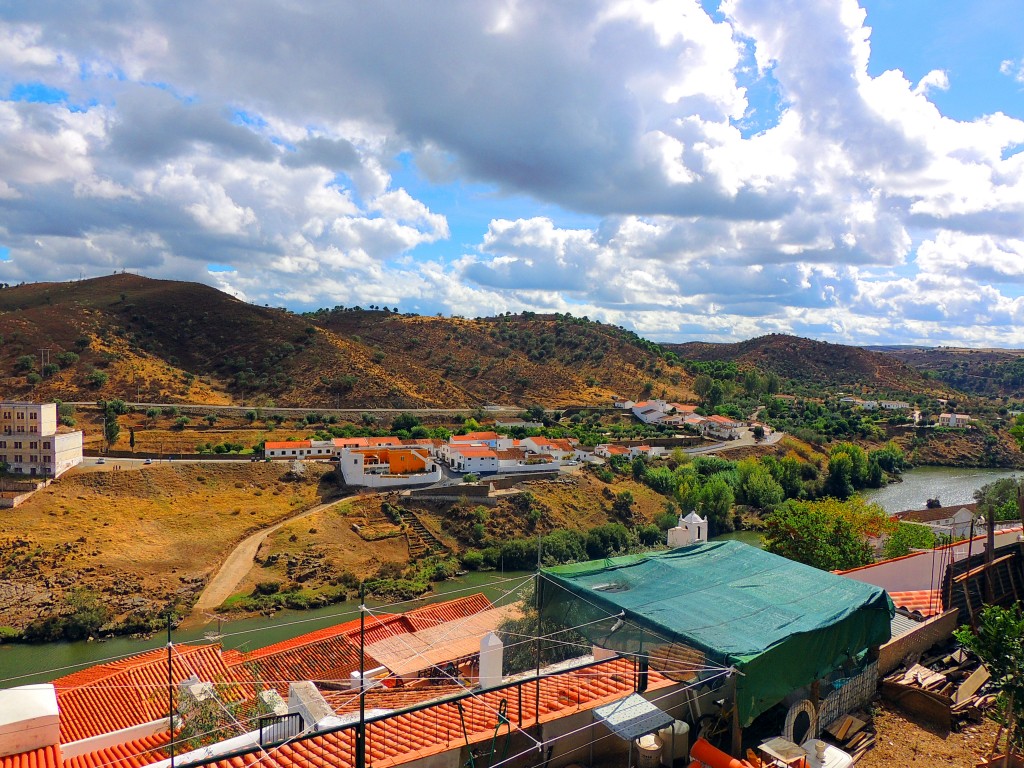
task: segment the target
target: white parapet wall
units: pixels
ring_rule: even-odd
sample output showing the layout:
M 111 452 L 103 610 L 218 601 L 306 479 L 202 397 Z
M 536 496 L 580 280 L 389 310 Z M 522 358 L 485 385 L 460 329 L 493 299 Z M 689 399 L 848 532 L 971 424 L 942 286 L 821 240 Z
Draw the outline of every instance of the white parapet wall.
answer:
M 59 744 L 59 712 L 55 690 L 53 684 L 35 684 L 0 690 L 0 758 Z

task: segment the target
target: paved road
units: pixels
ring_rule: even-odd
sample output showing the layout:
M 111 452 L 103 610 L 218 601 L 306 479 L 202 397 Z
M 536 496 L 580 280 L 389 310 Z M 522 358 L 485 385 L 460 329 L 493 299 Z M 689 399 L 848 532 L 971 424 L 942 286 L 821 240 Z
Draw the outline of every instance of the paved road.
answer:
M 398 415 L 402 413 L 421 414 L 462 415 L 480 408 L 487 413 L 499 414 L 518 413 L 523 412 L 523 407 L 507 406 L 486 407 L 470 404 L 449 408 L 368 408 L 354 407 L 336 408 L 325 405 L 302 407 L 288 407 L 244 405 L 243 406 L 179 403 L 125 402 L 128 406 L 138 409 L 176 407 L 182 412 L 190 412 L 201 411 L 205 413 L 258 411 L 263 414 L 305 414 L 314 412 L 328 414 L 352 414 L 357 418 L 361 413 L 388 414 Z M 96 401 L 65 401 L 68 405 L 87 407 L 96 405 Z
M 231 596 L 253 566 L 254 559 L 261 545 L 269 535 L 286 524 L 329 508 L 351 497 L 346 496 L 305 510 L 250 535 L 237 545 L 229 554 L 201 593 L 190 614 L 183 623 L 183 626 L 193 626 L 207 623 L 212 620 L 209 615 L 227 599 Z

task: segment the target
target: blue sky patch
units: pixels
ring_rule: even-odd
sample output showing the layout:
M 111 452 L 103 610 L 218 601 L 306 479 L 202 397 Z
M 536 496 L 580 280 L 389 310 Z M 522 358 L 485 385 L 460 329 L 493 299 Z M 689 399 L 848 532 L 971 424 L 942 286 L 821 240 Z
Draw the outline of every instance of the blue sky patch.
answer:
M 208 271 L 212 273 L 236 272 L 235 266 L 217 263 L 209 263 L 206 265 Z
M 68 100 L 68 93 L 61 89 L 38 82 L 14 84 L 7 97 L 8 101 L 51 104 L 64 103 Z

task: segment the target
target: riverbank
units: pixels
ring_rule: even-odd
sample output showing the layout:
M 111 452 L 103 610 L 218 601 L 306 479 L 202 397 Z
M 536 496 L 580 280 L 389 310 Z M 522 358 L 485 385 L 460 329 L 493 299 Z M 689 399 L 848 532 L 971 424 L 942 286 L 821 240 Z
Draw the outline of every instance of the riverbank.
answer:
M 1022 476 L 1023 472 L 1013 469 L 995 469 L 929 466 L 921 466 L 903 473 L 901 480 L 878 489 L 870 489 L 861 492 L 862 497 L 871 502 L 878 504 L 888 513 L 893 514 L 912 509 L 925 509 L 928 499 L 938 499 L 942 506 L 974 502 L 973 493 L 985 485 L 1005 477 Z
M 54 642 L 41 644 L 0 644 L 0 687 L 46 682 L 83 666 L 164 647 L 167 635 L 160 633 L 146 638 L 116 637 L 103 641 Z M 358 601 L 351 600 L 332 606 L 306 610 L 282 610 L 271 616 L 248 616 L 200 627 L 172 630 L 172 640 L 176 643 L 218 642 L 226 650 L 251 650 L 296 637 L 303 634 L 358 618 Z M 508 593 L 529 586 L 533 573 L 518 571 L 487 571 L 471 573 L 433 585 L 434 592 L 417 599 L 401 602 L 367 599 L 366 604 L 370 610 L 398 612 L 480 591 L 493 601 L 505 597 Z

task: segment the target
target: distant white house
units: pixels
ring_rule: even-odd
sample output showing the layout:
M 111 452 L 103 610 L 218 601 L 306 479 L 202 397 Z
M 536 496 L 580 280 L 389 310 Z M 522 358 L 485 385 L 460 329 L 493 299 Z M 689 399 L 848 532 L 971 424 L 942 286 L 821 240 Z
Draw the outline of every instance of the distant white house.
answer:
M 945 427 L 963 427 L 968 426 L 972 419 L 969 415 L 952 413 L 941 413 L 938 418 L 938 425 Z
M 442 478 L 441 470 L 427 450 L 420 448 L 342 448 L 339 455 L 339 467 L 347 485 L 377 488 L 391 488 L 438 483 Z
M 621 445 L 608 443 L 610 444 L 600 444 L 595 447 L 594 455 L 604 458 L 612 458 L 617 456 L 626 457 L 630 456 L 630 450 L 626 447 Z
M 527 421 L 520 418 L 501 418 L 495 420 L 495 426 L 499 428 L 512 428 L 535 429 L 539 429 L 543 427 L 543 422 Z
M 977 503 L 971 503 L 919 510 L 909 510 L 898 513 L 893 517 L 902 522 L 914 523 L 926 526 L 933 529 L 935 533 L 948 535 L 956 539 L 966 538 L 971 532 L 971 522 L 977 513 Z
M 881 400 L 878 404 L 881 409 L 888 410 L 900 410 L 909 409 L 911 405 L 907 402 L 899 401 Z
M 496 474 L 499 469 L 499 463 L 498 454 L 496 450 L 483 444 L 453 445 L 448 446 L 447 458 L 452 469 L 458 472 L 478 474 Z
M 683 404 L 656 399 L 633 403 L 630 408 L 634 415 L 641 421 L 648 424 L 670 426 L 682 425 L 688 416 L 693 415 L 697 407 L 696 405 Z
M 707 417 L 702 423 L 702 427 L 705 435 L 709 435 L 721 439 L 734 439 L 739 437 L 740 429 L 744 426 L 743 422 L 725 416 L 717 415 Z

